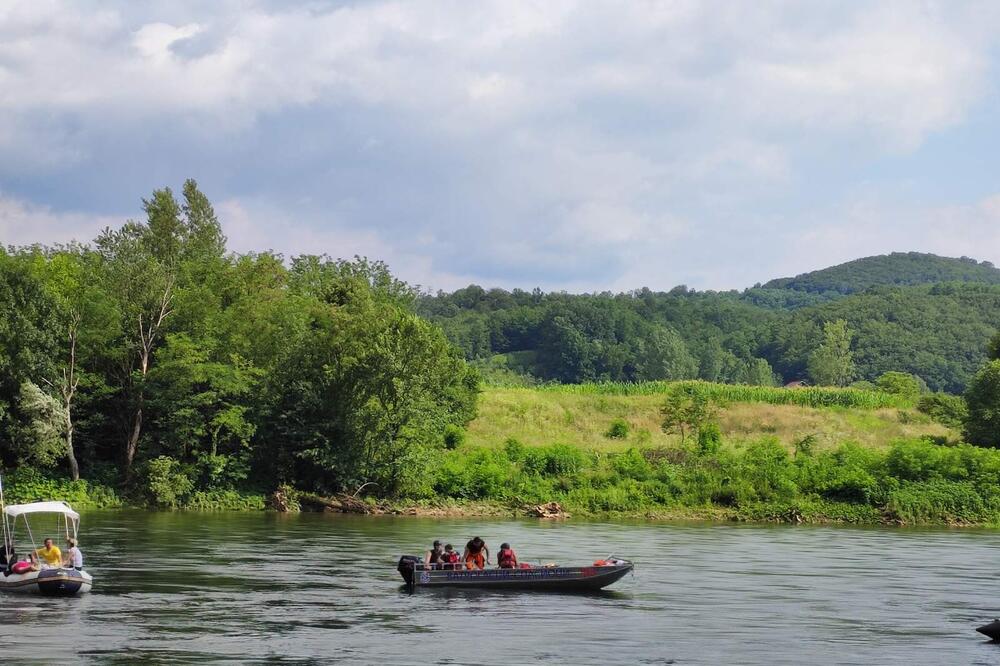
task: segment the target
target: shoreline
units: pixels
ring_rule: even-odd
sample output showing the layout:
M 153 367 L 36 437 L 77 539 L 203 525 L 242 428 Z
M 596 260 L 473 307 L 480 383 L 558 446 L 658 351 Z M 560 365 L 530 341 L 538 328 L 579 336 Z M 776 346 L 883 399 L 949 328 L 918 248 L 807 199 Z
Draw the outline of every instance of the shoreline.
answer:
M 674 507 L 651 510 L 615 512 L 592 512 L 564 509 L 561 514 L 539 516 L 534 510 L 537 505 L 514 505 L 492 502 L 468 501 L 448 501 L 440 503 L 404 502 L 363 503 L 371 510 L 303 509 L 280 511 L 270 507 L 259 509 L 238 509 L 230 507 L 182 507 L 171 509 L 159 509 L 139 504 L 124 503 L 114 506 L 78 506 L 79 510 L 202 513 L 227 512 L 249 514 L 299 514 L 324 513 L 374 518 L 389 518 L 410 517 L 414 518 L 463 519 L 485 518 L 519 520 L 536 520 L 540 522 L 623 522 L 770 525 L 798 525 L 899 528 L 994 529 L 1000 527 L 1000 515 L 997 521 L 976 523 L 957 520 L 908 522 L 884 515 L 876 516 L 875 507 L 863 507 L 872 519 L 850 519 L 843 516 L 804 512 L 793 506 L 761 506 L 738 509 L 727 507 Z

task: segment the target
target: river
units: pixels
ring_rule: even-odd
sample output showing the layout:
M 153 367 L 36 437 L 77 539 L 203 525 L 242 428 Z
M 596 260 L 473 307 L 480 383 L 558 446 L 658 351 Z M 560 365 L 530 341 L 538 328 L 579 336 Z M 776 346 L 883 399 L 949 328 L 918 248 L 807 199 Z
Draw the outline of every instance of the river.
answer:
M 1000 556 L 1000 532 L 984 530 L 924 530 L 570 521 L 559 523 L 322 515 L 94 512 L 83 515 L 81 542 L 96 589 L 85 597 L 66 600 L 10 595 L 0 596 L 0 661 L 7 663 L 132 663 L 143 658 L 155 663 L 434 664 L 1000 664 L 1000 647 L 982 640 L 973 627 L 1000 614 L 994 568 Z M 635 560 L 636 572 L 603 593 L 587 595 L 451 591 L 406 593 L 394 568 L 399 553 L 417 553 L 437 537 L 459 546 L 476 533 L 493 546 L 509 540 L 524 561 L 587 562 L 611 554 Z

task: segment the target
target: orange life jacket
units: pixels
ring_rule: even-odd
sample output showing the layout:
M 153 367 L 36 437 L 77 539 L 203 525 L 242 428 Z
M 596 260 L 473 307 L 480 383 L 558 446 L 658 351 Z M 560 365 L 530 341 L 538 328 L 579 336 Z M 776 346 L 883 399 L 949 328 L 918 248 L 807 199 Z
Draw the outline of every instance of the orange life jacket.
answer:
M 500 550 L 497 560 L 499 568 L 514 568 L 517 564 L 516 556 L 513 550 L 509 548 Z

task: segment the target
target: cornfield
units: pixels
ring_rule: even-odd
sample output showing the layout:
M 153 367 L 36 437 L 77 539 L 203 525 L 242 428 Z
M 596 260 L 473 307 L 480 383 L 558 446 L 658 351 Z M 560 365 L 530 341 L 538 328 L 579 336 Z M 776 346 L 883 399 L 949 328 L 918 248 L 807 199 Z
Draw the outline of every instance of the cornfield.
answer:
M 788 388 L 723 384 L 700 381 L 651 381 L 647 382 L 611 382 L 576 384 L 547 384 L 525 390 L 581 395 L 612 395 L 621 396 L 665 394 L 683 387 L 705 395 L 716 402 L 753 402 L 775 404 L 786 404 L 819 408 L 826 407 L 841 407 L 863 409 L 896 408 L 912 408 L 914 403 L 902 396 L 878 391 L 848 388 L 820 387 L 808 387 Z

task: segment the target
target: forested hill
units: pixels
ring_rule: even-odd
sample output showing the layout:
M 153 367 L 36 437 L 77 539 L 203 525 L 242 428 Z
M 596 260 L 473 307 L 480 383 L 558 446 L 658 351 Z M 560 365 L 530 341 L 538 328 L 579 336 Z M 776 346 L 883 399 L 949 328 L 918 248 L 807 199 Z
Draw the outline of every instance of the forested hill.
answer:
M 979 262 L 968 257 L 952 258 L 916 252 L 908 252 L 862 258 L 839 265 L 786 278 L 774 279 L 762 286 L 766 289 L 784 289 L 821 294 L 831 293 L 842 294 L 853 294 L 877 285 L 894 285 L 898 286 L 932 284 L 947 282 L 966 282 L 990 284 L 1000 284 L 1000 270 L 987 261 Z
M 846 321 L 850 354 L 849 381 L 873 381 L 889 370 L 916 374 L 933 389 L 959 393 L 986 356 L 986 341 L 1000 325 L 1000 272 L 987 263 L 912 253 L 902 253 L 865 259 L 740 292 L 696 292 L 679 286 L 666 293 L 647 289 L 621 294 L 566 294 L 486 289 L 473 285 L 450 294 L 423 297 L 416 305 L 420 314 L 442 326 L 447 336 L 494 381 L 554 380 L 562 382 L 699 378 L 714 381 L 765 384 L 802 380 L 825 383 L 831 380 L 809 364 L 824 341 L 824 323 Z

